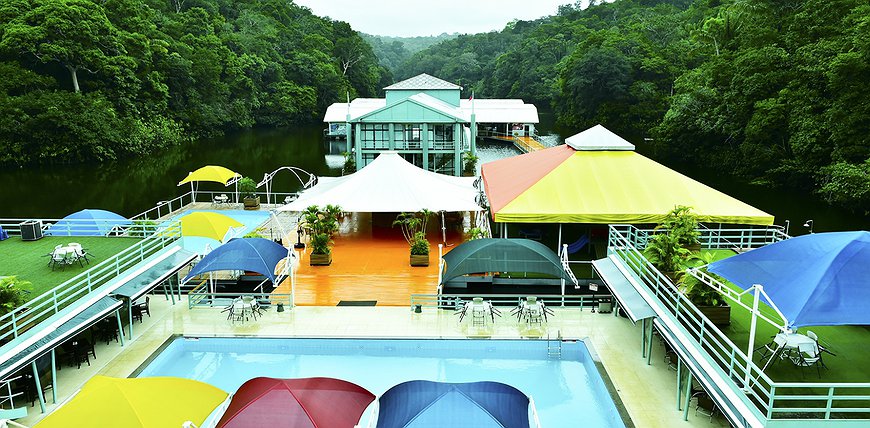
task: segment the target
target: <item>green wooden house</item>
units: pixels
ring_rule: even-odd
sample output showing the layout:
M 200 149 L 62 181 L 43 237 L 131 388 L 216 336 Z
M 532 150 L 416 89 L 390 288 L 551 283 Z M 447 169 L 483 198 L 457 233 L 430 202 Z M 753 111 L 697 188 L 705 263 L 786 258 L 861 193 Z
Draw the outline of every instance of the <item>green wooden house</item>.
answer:
M 354 154 L 357 169 L 364 167 L 384 151 L 394 151 L 416 165 L 428 170 L 450 175 L 461 175 L 463 153 L 476 154 L 477 118 L 479 113 L 491 118 L 496 118 L 492 110 L 499 110 L 503 113 L 499 119 L 509 120 L 509 127 L 523 126 L 532 133 L 537 122 L 537 111 L 533 105 L 525 104 L 520 100 L 461 100 L 461 86 L 424 74 L 387 86 L 384 99 L 356 99 L 349 103 L 336 103 L 329 107 L 323 121 L 329 124 L 327 135 L 346 137 L 347 152 Z M 530 123 L 525 124 L 512 119 L 523 119 Z M 516 113 L 522 109 L 523 116 Z

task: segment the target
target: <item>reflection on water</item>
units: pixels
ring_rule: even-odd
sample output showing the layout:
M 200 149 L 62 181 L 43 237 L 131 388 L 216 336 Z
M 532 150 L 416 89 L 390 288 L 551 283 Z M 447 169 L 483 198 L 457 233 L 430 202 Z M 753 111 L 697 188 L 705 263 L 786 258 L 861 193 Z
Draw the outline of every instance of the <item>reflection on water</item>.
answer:
M 259 182 L 264 174 L 283 166 L 296 166 L 320 176 L 339 176 L 344 160 L 340 153 L 346 150 L 344 142 L 324 142 L 320 123 L 301 127 L 274 129 L 254 129 L 219 138 L 201 141 L 140 159 L 100 164 L 19 168 L 10 168 L 0 171 L 0 218 L 58 218 L 85 208 L 102 208 L 130 217 L 152 207 L 157 201 L 166 200 L 186 192 L 189 188 L 175 186 L 188 172 L 209 164 L 228 167 Z M 668 165 L 688 175 L 774 215 L 779 225 L 789 218 L 793 224 L 791 234 L 801 234 L 808 231 L 800 226 L 806 219 L 814 219 L 815 231 L 867 229 L 870 225 L 867 216 L 827 205 L 814 195 L 744 184 L 713 171 L 678 165 Z M 563 136 L 573 135 L 578 130 L 561 128 L 555 125 L 551 114 L 542 111 L 538 131 L 547 146 L 561 145 Z M 479 164 L 520 154 L 510 143 L 483 142 L 478 145 Z M 278 174 L 273 181 L 275 191 L 295 191 L 300 187 L 293 174 Z M 203 183 L 200 190 L 222 190 L 222 186 L 215 183 Z M 655 159 L 640 143 L 637 151 Z

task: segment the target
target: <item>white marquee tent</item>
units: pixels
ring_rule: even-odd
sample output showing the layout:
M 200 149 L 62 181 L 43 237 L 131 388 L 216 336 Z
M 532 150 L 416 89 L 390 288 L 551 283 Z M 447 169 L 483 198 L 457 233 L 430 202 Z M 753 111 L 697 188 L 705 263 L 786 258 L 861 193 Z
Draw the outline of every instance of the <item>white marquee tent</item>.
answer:
M 280 211 L 299 212 L 312 205 L 323 206 L 328 204 L 339 205 L 344 212 L 416 212 L 422 210 L 455 212 L 483 210 L 476 202 L 478 191 L 474 186 L 475 177 L 456 177 L 439 174 L 422 169 L 406 161 L 397 152 L 387 151 L 359 171 L 343 177 L 319 177 L 317 185 L 304 191 L 297 200 L 278 209 Z

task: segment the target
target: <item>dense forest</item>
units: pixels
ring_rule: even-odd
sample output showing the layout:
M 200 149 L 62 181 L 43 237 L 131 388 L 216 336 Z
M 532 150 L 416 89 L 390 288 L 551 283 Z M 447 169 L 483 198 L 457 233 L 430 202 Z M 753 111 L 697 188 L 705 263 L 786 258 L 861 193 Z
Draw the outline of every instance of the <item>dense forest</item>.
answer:
M 437 36 L 396 37 L 392 36 L 371 35 L 363 33 L 360 33 L 364 40 L 368 42 L 372 47 L 375 54 L 381 64 L 394 74 L 409 60 L 412 55 L 439 42 L 452 39 L 458 36 L 456 33 L 452 34 L 443 33 Z
M 64 163 L 107 160 L 145 154 L 183 141 L 254 126 L 280 126 L 295 122 L 319 120 L 328 105 L 347 96 L 374 96 L 393 77 L 379 64 L 370 47 L 347 23 L 315 17 L 308 9 L 283 0 L 4 0 L 0 6 L 0 164 Z
M 866 0 L 617 0 L 611 3 L 597 2 L 589 7 L 563 6 L 556 15 L 533 21 L 515 21 L 499 32 L 459 36 L 417 53 L 394 71 L 398 79 L 425 72 L 462 85 L 483 97 L 514 97 L 552 108 L 561 123 L 581 130 L 598 122 L 631 139 L 652 141 L 658 157 L 712 168 L 766 185 L 785 186 L 815 191 L 831 202 L 866 214 L 870 208 L 870 7 Z

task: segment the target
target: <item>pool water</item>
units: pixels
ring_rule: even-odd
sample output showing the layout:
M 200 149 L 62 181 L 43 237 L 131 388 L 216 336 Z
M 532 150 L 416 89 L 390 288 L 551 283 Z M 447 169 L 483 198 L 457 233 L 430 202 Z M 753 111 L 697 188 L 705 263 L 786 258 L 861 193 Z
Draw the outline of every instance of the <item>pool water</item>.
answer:
M 173 376 L 199 380 L 233 393 L 247 380 L 259 376 L 290 378 L 323 376 L 342 379 L 358 384 L 378 396 L 394 385 L 411 380 L 453 382 L 495 381 L 511 385 L 530 396 L 534 401 L 542 427 L 625 427 L 583 341 L 563 341 L 561 359 L 548 357 L 547 342 L 532 340 L 419 340 L 397 339 L 368 340 L 356 339 L 196 338 L 178 338 L 172 342 L 139 373 L 137 377 L 158 376 Z M 360 426 L 367 426 L 373 405 L 363 415 Z

